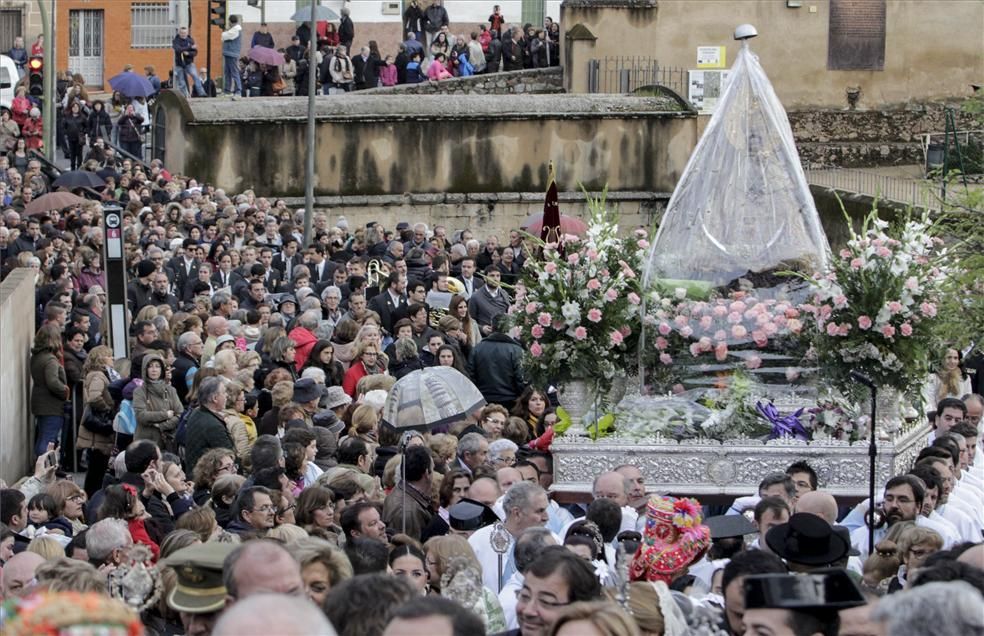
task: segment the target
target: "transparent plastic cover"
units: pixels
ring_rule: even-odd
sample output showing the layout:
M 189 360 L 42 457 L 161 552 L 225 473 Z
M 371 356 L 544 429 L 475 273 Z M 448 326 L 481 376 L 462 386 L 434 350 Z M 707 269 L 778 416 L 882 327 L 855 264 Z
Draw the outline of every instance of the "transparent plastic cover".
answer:
M 671 198 L 652 248 L 646 277 L 704 281 L 719 287 L 745 276 L 785 269 L 812 272 L 826 264 L 829 247 L 799 160 L 788 118 L 760 63 L 744 41 L 730 74 L 727 87 Z

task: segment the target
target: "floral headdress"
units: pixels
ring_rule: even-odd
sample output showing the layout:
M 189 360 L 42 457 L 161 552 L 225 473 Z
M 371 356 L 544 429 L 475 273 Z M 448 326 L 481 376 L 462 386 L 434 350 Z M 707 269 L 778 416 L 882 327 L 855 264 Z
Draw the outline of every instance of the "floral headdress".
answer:
M 632 560 L 629 573 L 632 580 L 662 581 L 668 584 L 702 556 L 710 546 L 711 541 L 709 528 L 702 524 L 702 515 L 699 503 L 695 499 L 664 497 L 654 495 L 647 505 L 647 517 L 643 541 Z

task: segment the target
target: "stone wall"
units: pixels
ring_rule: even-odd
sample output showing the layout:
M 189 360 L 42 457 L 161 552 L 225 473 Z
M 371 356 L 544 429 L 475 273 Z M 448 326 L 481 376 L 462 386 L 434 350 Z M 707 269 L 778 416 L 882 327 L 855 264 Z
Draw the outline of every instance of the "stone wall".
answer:
M 912 103 L 903 108 L 871 110 L 841 110 L 815 109 L 790 111 L 788 115 L 804 167 L 843 167 L 852 168 L 920 164 L 924 162 L 923 135 L 927 133 L 940 133 L 945 131 L 945 102 Z M 971 117 L 960 112 L 960 103 L 948 104 L 955 109 L 957 129 L 970 130 L 974 125 Z
M 3 362 L 3 371 L 0 375 L 0 477 L 10 485 L 29 472 L 32 455 L 33 421 L 30 411 L 30 393 L 31 383 L 30 366 L 31 348 L 35 332 L 34 297 L 34 271 L 28 268 L 21 268 L 13 271 L 0 285 L 0 358 Z
M 559 190 L 573 192 L 583 186 L 590 190 L 671 192 L 697 142 L 696 115 L 670 98 L 598 95 L 415 95 L 411 101 L 400 95 L 353 94 L 320 98 L 316 102 L 316 195 L 400 195 L 411 193 L 545 192 L 550 161 L 554 161 Z M 252 188 L 269 196 L 304 196 L 307 98 L 255 98 L 239 101 L 189 100 L 165 90 L 155 106 L 155 121 L 164 123 L 164 163 L 172 173 L 194 175 L 197 179 L 234 192 Z
M 446 226 L 450 232 L 470 227 L 480 238 L 495 234 L 502 238 L 511 230 L 521 227 L 526 217 L 543 212 L 544 192 L 502 192 L 497 193 L 476 193 L 418 194 L 371 196 L 328 196 L 315 198 L 315 208 L 328 214 L 331 221 L 335 222 L 338 216 L 345 216 L 351 227 L 359 227 L 370 221 L 382 223 L 384 227 L 391 228 L 401 221 L 425 222 L 431 227 L 438 224 Z M 651 227 L 661 218 L 671 194 L 667 192 L 609 192 L 607 199 L 609 208 L 620 212 L 620 229 L 627 231 L 637 226 Z M 584 192 L 560 192 L 558 196 L 562 213 L 587 219 L 588 211 Z M 305 205 L 302 197 L 285 198 L 289 206 L 301 208 Z M 591 192 L 592 199 L 600 196 L 600 192 Z
M 564 93 L 562 68 L 558 67 L 544 69 L 535 69 L 486 74 L 442 80 L 371 89 L 360 93 L 377 95 L 394 94 L 534 94 Z

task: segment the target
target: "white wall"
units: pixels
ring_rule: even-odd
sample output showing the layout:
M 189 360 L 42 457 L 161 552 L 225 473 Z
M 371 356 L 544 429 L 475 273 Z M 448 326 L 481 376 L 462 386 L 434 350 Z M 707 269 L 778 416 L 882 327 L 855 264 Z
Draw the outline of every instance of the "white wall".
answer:
M 491 13 L 494 4 L 499 4 L 507 22 L 519 22 L 522 14 L 522 0 L 516 0 L 445 0 L 444 4 L 452 23 L 473 22 L 477 24 L 484 23 Z M 401 22 L 401 15 L 382 15 L 383 0 L 353 0 L 348 3 L 353 21 L 357 24 L 364 23 Z M 296 0 L 266 0 L 265 14 L 267 23 L 288 22 L 296 10 Z M 245 23 L 255 23 L 260 21 L 260 7 L 250 7 L 245 0 L 230 0 L 228 13 L 241 15 Z M 546 15 L 559 20 L 561 0 L 546 0 Z M 322 0 L 321 4 L 338 12 L 345 3 L 344 0 Z M 427 0 L 421 0 L 421 6 L 428 6 Z

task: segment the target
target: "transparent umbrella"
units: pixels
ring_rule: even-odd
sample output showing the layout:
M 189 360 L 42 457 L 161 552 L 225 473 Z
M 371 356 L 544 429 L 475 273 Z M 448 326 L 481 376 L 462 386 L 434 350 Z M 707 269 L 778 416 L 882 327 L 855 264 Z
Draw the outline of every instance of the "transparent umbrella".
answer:
M 316 21 L 332 21 L 341 19 L 339 14 L 327 7 L 319 5 L 314 6 L 315 15 L 314 16 Z M 298 10 L 291 16 L 291 20 L 295 22 L 307 22 L 311 20 L 311 4 Z
M 383 423 L 401 430 L 426 429 L 459 421 L 487 403 L 472 381 L 452 367 L 435 366 L 412 372 L 396 382 L 390 392 L 383 410 Z

